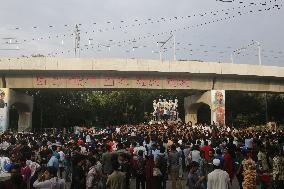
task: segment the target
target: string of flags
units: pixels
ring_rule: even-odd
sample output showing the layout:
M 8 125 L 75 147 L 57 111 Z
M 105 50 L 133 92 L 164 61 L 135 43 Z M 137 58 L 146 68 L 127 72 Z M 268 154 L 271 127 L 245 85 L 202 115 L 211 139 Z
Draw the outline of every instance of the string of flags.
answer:
M 236 17 L 235 15 L 231 15 L 233 16 L 229 16 L 222 18 L 211 20 L 210 21 L 198 24 L 185 27 L 181 28 L 176 28 L 169 31 L 165 31 L 158 33 L 147 33 L 146 35 L 130 39 L 126 40 L 116 41 L 112 40 L 113 43 L 109 43 L 106 45 L 105 46 L 113 48 L 114 47 L 118 47 L 127 46 L 125 45 L 136 43 L 137 41 L 141 41 L 145 39 L 150 38 L 166 35 L 172 35 L 173 33 L 185 30 L 187 30 L 204 26 L 206 25 L 215 23 L 227 20 L 232 19 Z M 254 12 L 251 10 L 250 10 L 246 12 L 238 12 L 239 17 L 240 16 L 252 13 Z M 272 10 L 273 9 L 267 8 L 266 11 Z M 88 47 L 88 45 L 85 45 L 85 47 L 87 46 L 86 50 Z M 96 44 L 92 44 L 93 47 Z M 140 48 L 142 47 L 141 45 Z
M 229 16 L 213 20 L 207 21 L 209 22 L 205 22 L 198 24 L 189 26 L 181 28 L 176 28 L 169 31 L 166 31 L 158 33 L 147 33 L 146 35 L 130 39 L 126 40 L 117 41 L 112 43 L 113 44 L 108 44 L 111 46 L 116 46 L 114 45 L 122 46 L 122 44 L 126 44 L 128 43 L 140 41 L 145 39 L 150 38 L 156 37 L 164 35 L 170 35 L 176 32 L 183 31 L 181 30 L 186 30 L 196 28 L 214 23 L 219 22 L 226 20 L 232 19 L 238 16 L 234 15 L 231 15 L 233 16 Z M 275 9 L 275 7 L 279 8 L 283 6 L 275 6 L 274 4 L 274 6 L 263 9 L 258 9 L 258 12 L 265 11 L 267 11 Z M 239 11 L 238 10 L 237 15 L 240 16 L 253 13 L 255 11 L 251 10 L 248 10 L 250 11 L 244 12 Z
M 223 51 L 218 52 L 222 54 L 226 52 Z M 101 52 L 103 50 L 99 49 L 98 48 L 98 52 Z M 133 51 L 137 48 L 139 47 L 133 47 Z M 126 50 L 126 52 L 132 52 L 130 50 Z M 147 47 L 145 46 L 141 46 L 138 48 Z M 181 49 L 178 48 L 175 50 L 179 51 Z M 181 44 L 179 43 L 181 42 L 177 42 L 177 45 Z M 202 52 L 206 53 L 209 51 L 204 51 Z M 111 47 L 109 46 L 105 46 L 109 48 Z M 230 49 L 232 47 L 226 47 Z M 201 45 L 199 46 L 203 46 L 205 45 Z M 55 53 L 56 55 L 58 54 L 56 53 Z M 202 25 L 201 23 L 200 26 Z M 192 44 L 187 44 L 190 45 Z M 191 52 L 193 51 L 192 49 Z M 83 50 L 82 48 L 81 50 Z M 198 52 L 198 49 L 197 50 Z
M 210 24 L 232 19 L 240 16 L 257 12 L 273 10 L 279 10 L 283 5 L 278 3 L 283 0 L 272 0 L 274 1 L 257 2 L 253 2 L 245 4 L 243 1 L 234 1 L 234 3 L 239 3 L 240 6 L 231 8 L 213 11 L 205 12 L 188 16 L 171 17 L 151 18 L 145 20 L 141 20 L 135 19 L 132 24 L 127 23 L 127 21 L 121 21 L 121 26 L 114 26 L 115 22 L 111 21 L 105 22 L 110 26 L 105 28 L 95 30 L 81 31 L 81 35 L 87 39 L 87 43 L 82 45 L 80 48 L 80 51 L 92 50 L 98 52 L 103 52 L 105 48 L 109 53 L 113 47 L 117 48 L 128 47 L 127 53 L 133 52 L 139 49 L 146 48 L 150 48 L 154 45 L 147 45 L 142 42 L 147 39 L 154 38 L 162 36 L 167 36 L 179 32 L 193 29 L 194 28 L 199 28 Z M 123 30 L 126 28 L 134 28 L 138 26 L 141 27 L 148 24 L 163 23 L 176 22 L 180 20 L 189 20 L 190 18 L 198 16 L 203 17 L 209 16 L 212 17 L 222 16 L 225 15 L 225 17 L 207 20 L 206 22 L 185 26 L 181 28 L 172 28 L 169 30 L 156 33 L 151 33 L 149 32 L 145 35 L 140 36 L 129 39 L 126 39 L 117 41 L 114 39 L 107 39 L 105 43 L 97 42 L 94 37 L 89 35 L 93 33 L 100 32 L 113 31 L 117 29 Z M 74 32 L 70 32 L 65 34 L 51 34 L 47 36 L 22 40 L 22 41 L 16 39 L 10 40 L 6 44 L 20 43 L 24 43 L 34 41 L 58 39 L 58 41 L 62 46 L 66 44 L 66 40 L 70 37 L 74 37 Z M 48 56 L 61 55 L 66 53 L 70 54 L 73 50 L 61 51 L 58 47 L 56 50 L 51 53 L 48 53 Z M 178 47 L 182 44 L 177 41 L 177 51 L 186 50 L 186 47 Z M 35 26 L 31 29 L 36 30 L 41 28 L 37 26 Z M 221 54 L 224 54 L 228 52 L 222 51 L 217 51 Z M 173 47 L 166 47 L 169 49 L 163 49 L 163 53 L 164 52 Z M 203 53 L 207 54 L 210 50 L 204 50 Z M 56 28 L 56 26 L 50 25 L 49 28 Z M 63 27 L 72 27 L 72 25 L 67 25 L 67 24 Z M 99 25 L 99 23 L 94 22 L 93 25 Z M 246 11 L 247 8 L 250 8 L 250 10 Z M 258 6 L 262 6 L 258 10 Z M 251 9 L 252 7 L 256 7 L 255 9 Z M 192 53 L 194 49 L 190 49 L 191 51 Z M 82 26 L 82 23 L 77 25 Z M 143 44 L 137 44 L 138 42 L 142 43 Z M 149 51 L 154 53 L 154 50 Z M 16 30 L 22 29 L 21 27 Z
M 131 27 L 132 25 L 135 26 L 140 23 L 140 25 L 153 23 L 157 22 L 168 21 L 173 21 L 179 19 L 186 19 L 191 17 L 200 16 L 204 16 L 207 14 L 217 14 L 213 12 L 215 11 L 212 11 L 208 12 L 196 14 L 195 14 L 187 16 L 177 16 L 166 18 L 167 17 L 156 18 L 138 19 L 136 18 L 129 21 L 126 20 L 114 21 L 95 22 L 95 21 L 91 24 L 94 25 L 103 24 L 112 25 L 111 27 L 105 28 L 101 28 L 101 31 L 106 30 L 113 30 L 114 24 L 117 23 L 123 24 L 128 22 L 132 22 L 132 24 L 126 25 L 124 26 L 127 28 Z M 238 8 L 255 5 L 261 5 L 265 6 L 270 3 L 276 2 L 279 0 L 273 0 L 261 2 L 257 1 L 246 2 L 242 1 L 226 0 L 218 0 L 216 1 L 227 2 L 235 2 L 239 4 Z M 42 28 L 47 29 L 51 29 L 62 27 L 66 28 L 71 27 L 72 29 L 73 25 L 71 24 L 63 24 L 59 26 L 53 25 L 47 25 L 42 27 L 40 26 L 32 26 L 27 29 L 31 29 L 36 30 Z M 25 28 L 18 26 L 9 29 L 13 30 L 18 30 L 25 29 Z M 234 10 L 234 6 L 232 9 L 223 9 L 216 12 L 222 12 L 232 10 Z M 79 23 L 78 24 L 79 26 L 83 26 L 85 24 Z M 248 5 L 243 5 L 246 4 Z
M 83 34 L 89 34 L 98 32 L 100 33 L 109 31 L 113 31 L 117 29 L 121 29 L 122 30 L 144 25 L 147 25 L 157 23 L 162 23 L 175 22 L 179 20 L 183 20 L 192 18 L 198 16 L 202 17 L 207 15 L 216 16 L 219 14 L 223 13 L 226 15 L 230 14 L 229 11 L 232 11 L 238 9 L 242 9 L 247 7 L 258 6 L 256 5 L 266 6 L 270 3 L 280 1 L 278 0 L 273 0 L 275 1 L 263 2 L 253 2 L 249 3 L 246 5 L 239 6 L 235 8 L 235 7 L 213 11 L 203 12 L 186 16 L 177 16 L 166 18 L 167 17 L 155 18 L 149 18 L 145 20 L 141 20 L 135 19 L 133 20 L 134 24 L 115 26 L 114 25 L 110 27 L 94 29 L 90 31 L 80 31 L 82 35 Z M 15 39 L 15 42 L 23 43 L 28 42 L 55 39 L 62 38 L 64 39 L 75 36 L 73 32 L 65 34 L 50 34 L 46 36 L 34 37 L 30 39 L 25 39 L 21 40 Z M 68 24 L 67 24 L 62 25 L 66 28 L 74 27 L 72 25 Z M 34 27 L 30 27 L 35 30 L 41 28 L 40 26 L 32 26 Z M 104 23 L 108 24 L 112 24 L 116 22 L 111 21 L 107 21 Z M 50 25 L 46 28 L 56 28 L 56 26 L 54 25 Z M 13 29 L 18 30 L 22 29 L 23 28 L 17 27 Z M 280 5 L 277 4 L 274 6 L 280 9 Z M 127 21 L 125 21 L 121 20 L 120 23 L 127 23 Z M 99 23 L 93 22 L 92 25 L 96 25 Z M 78 26 L 82 26 L 84 24 L 80 23 L 79 22 Z M 243 4 L 243 1 L 239 1 L 240 4 Z M 260 8 L 259 11 L 263 11 Z M 208 23 L 203 23 L 206 24 Z

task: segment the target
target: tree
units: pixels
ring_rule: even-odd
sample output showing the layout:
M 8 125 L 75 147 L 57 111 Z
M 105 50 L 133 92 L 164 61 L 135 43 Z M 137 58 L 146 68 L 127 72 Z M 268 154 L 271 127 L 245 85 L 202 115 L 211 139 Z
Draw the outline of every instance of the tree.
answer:
M 114 91 L 80 91 L 44 89 L 40 90 L 30 90 L 26 92 L 34 97 L 33 125 L 37 128 L 43 127 L 56 127 L 87 126 L 105 126 L 110 124 L 114 125 L 128 123 L 139 123 L 147 121 L 147 116 L 144 115 L 146 111 L 149 115 L 153 110 L 152 104 L 154 99 L 173 99 L 178 98 L 179 102 L 178 110 L 180 114 L 180 118 L 184 119 L 184 97 L 189 96 L 191 91 L 176 91 L 172 90 L 166 91 L 162 90 L 128 90 L 122 91 L 118 90 Z M 226 123 L 235 126 L 248 126 L 265 124 L 266 120 L 265 99 L 264 93 L 249 93 L 237 91 L 226 91 Z M 280 94 L 267 94 L 268 114 L 269 120 L 273 120 L 283 124 L 284 106 L 284 95 Z

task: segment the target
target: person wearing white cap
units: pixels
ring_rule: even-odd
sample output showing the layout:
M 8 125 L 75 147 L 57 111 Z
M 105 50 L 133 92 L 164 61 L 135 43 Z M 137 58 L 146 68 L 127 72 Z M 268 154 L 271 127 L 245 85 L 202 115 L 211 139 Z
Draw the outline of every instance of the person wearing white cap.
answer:
M 225 171 L 221 170 L 220 166 L 220 162 L 221 163 L 219 159 L 215 159 L 214 158 L 213 163 L 215 170 L 208 174 L 208 178 L 207 189 L 228 189 L 230 185 L 230 179 L 228 173 Z

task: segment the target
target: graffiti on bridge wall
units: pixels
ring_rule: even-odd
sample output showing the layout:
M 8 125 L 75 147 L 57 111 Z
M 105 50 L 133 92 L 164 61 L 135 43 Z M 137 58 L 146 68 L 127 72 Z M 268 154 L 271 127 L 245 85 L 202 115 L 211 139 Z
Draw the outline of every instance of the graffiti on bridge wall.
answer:
M 190 80 L 187 78 L 177 78 L 171 77 L 172 78 L 149 77 L 145 76 L 133 77 L 124 77 L 110 76 L 106 77 L 94 76 L 81 76 L 59 77 L 37 76 L 33 77 L 33 87 L 37 88 L 154 88 L 161 89 L 165 88 L 170 89 L 190 89 Z
M 167 78 L 168 85 L 174 88 L 188 88 L 190 87 L 189 82 L 189 80 L 183 79 L 171 78 Z

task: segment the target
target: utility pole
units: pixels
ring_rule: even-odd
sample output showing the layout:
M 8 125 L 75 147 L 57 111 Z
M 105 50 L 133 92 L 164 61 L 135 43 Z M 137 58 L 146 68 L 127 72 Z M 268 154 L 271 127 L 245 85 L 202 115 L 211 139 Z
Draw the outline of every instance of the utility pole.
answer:
M 173 43 L 174 57 L 174 61 L 176 61 L 176 40 L 174 35 L 173 38 Z
M 258 53 L 259 65 L 262 65 L 261 58 L 261 45 L 259 41 L 254 41 L 253 39 L 253 44 L 257 44 L 258 49 Z
M 161 62 L 162 60 L 162 53 L 161 46 L 159 46 L 159 43 L 164 44 L 166 42 L 157 42 L 157 47 L 159 47 L 159 58 Z
M 261 58 L 261 47 L 260 42 L 256 41 L 258 48 L 258 55 L 259 61 L 259 65 L 262 65 Z
M 79 58 L 80 56 L 80 31 L 78 26 L 76 23 L 75 30 L 75 34 L 74 32 L 75 36 L 75 57 L 77 57 L 77 52 L 79 49 Z
M 233 52 L 231 52 L 231 63 L 233 64 L 234 63 L 233 60 Z

